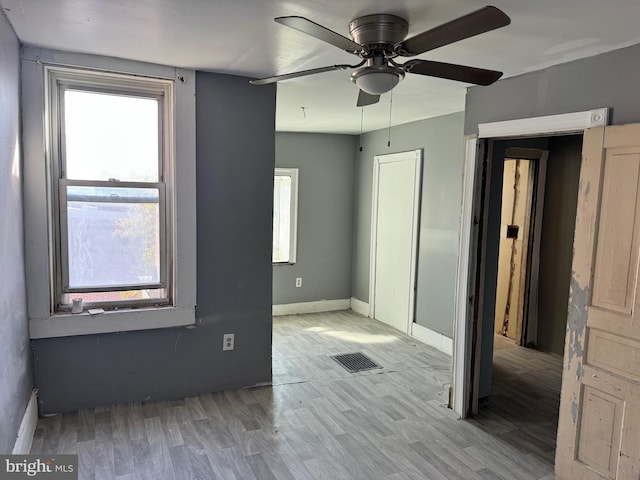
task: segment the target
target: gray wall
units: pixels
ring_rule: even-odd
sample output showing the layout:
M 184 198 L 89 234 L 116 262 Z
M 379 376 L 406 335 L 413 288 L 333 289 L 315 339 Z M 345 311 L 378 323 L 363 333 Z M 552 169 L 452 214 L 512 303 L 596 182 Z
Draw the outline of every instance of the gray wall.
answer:
M 0 291 L 0 453 L 11 453 L 16 437 L 32 388 L 32 381 L 28 335 L 24 265 L 23 238 L 20 132 L 20 77 L 19 43 L 3 12 L 0 12 L 0 238 L 0 270 L 2 274 L 2 287 Z
M 604 107 L 611 107 L 612 111 L 610 119 L 612 124 L 640 122 L 640 97 L 637 93 L 640 76 L 640 44 L 589 58 L 579 60 L 499 81 L 488 87 L 474 87 L 469 89 L 466 99 L 465 124 L 465 134 L 477 133 L 477 124 L 482 123 L 581 111 Z
M 243 77 L 204 73 L 198 73 L 196 82 L 197 162 L 197 252 L 198 262 L 197 309 L 198 325 L 194 328 L 179 328 L 47 339 L 33 341 L 35 382 L 40 390 L 41 413 L 70 411 L 85 407 L 122 402 L 179 398 L 203 392 L 235 388 L 271 381 L 271 228 L 275 139 L 275 86 L 255 88 Z M 223 333 L 236 333 L 235 351 L 222 353 Z
M 564 347 L 573 246 L 582 145 L 582 135 L 561 137 L 553 137 L 549 139 L 550 154 L 547 166 L 543 220 L 541 235 L 538 314 L 538 336 L 536 343 L 538 348 L 562 355 Z
M 597 56 L 568 63 L 500 81 L 489 87 L 472 87 L 467 92 L 464 131 L 468 134 L 477 133 L 479 123 L 483 123 L 581 111 L 604 107 L 612 109 L 610 120 L 612 124 L 640 122 L 640 96 L 637 92 L 640 81 L 640 44 Z M 491 360 L 493 355 L 493 318 L 485 317 L 492 327 L 483 328 L 480 381 L 482 390 L 483 379 L 490 381 Z
M 351 298 L 351 267 L 353 232 L 353 191 L 357 137 L 348 135 L 310 134 L 302 133 L 276 133 L 276 167 L 299 168 L 298 202 L 297 261 L 294 265 L 273 265 L 273 301 L 275 305 L 319 300 L 346 299 Z M 303 277 L 303 287 L 295 288 L 295 277 Z
M 387 147 L 387 129 L 364 134 L 362 138 L 363 151 L 359 153 L 357 161 L 353 269 L 353 297 L 368 303 L 371 221 L 371 197 L 373 177 L 373 160 L 376 155 L 419 149 L 423 149 L 423 173 L 418 260 L 416 303 L 416 323 L 452 338 L 453 332 L 454 300 L 462 184 L 462 168 L 464 156 L 463 121 L 465 116 L 462 112 L 394 127 L 391 136 L 391 147 Z

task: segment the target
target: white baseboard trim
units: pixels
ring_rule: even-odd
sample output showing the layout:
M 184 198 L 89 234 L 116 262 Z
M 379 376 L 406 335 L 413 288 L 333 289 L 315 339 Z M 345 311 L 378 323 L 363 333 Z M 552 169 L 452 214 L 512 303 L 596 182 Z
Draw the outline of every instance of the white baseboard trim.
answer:
M 13 449 L 12 454 L 19 455 L 29 454 L 37 424 L 38 418 L 37 391 L 34 389 L 32 393 L 19 428 L 16 441 Z
M 360 300 L 356 298 L 352 297 L 351 300 L 351 309 L 355 312 L 364 316 L 369 317 L 370 315 L 370 308 L 369 303 Z
M 272 307 L 272 315 L 275 316 L 289 315 L 311 313 L 328 312 L 332 311 L 347 310 L 351 307 L 351 299 L 340 299 L 338 300 L 324 300 L 308 302 L 274 305 Z
M 414 322 L 411 328 L 411 336 L 424 343 L 435 348 L 440 351 L 450 356 L 453 354 L 453 342 L 451 338 L 424 327 Z

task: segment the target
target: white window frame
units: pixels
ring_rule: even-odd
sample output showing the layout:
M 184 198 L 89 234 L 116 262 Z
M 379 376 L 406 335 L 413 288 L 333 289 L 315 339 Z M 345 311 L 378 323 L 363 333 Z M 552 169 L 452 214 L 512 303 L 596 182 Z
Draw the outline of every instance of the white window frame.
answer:
M 51 160 L 50 165 L 52 178 L 50 199 L 52 224 L 50 234 L 51 249 L 54 253 L 52 296 L 53 304 L 51 308 L 53 313 L 69 311 L 70 305 L 61 303 L 63 295 L 73 293 L 142 290 L 146 288 L 162 289 L 167 293 L 161 298 L 103 302 L 89 305 L 107 310 L 126 307 L 173 305 L 173 278 L 171 266 L 173 262 L 173 190 L 172 182 L 175 165 L 172 145 L 174 135 L 173 88 L 174 82 L 170 80 L 142 78 L 134 76 L 47 66 L 45 70 L 48 87 L 46 96 L 48 111 L 46 131 L 50 149 Z M 67 186 L 92 186 L 126 188 L 156 188 L 159 194 L 160 276 L 158 283 L 147 285 L 124 285 L 89 288 L 70 288 L 69 283 L 69 273 L 66 190 Z M 156 182 L 151 182 L 71 180 L 66 177 L 66 157 L 64 151 L 64 108 L 63 99 L 66 90 L 79 90 L 154 99 L 158 102 L 158 135 L 159 141 L 158 178 Z
M 284 262 L 273 262 L 273 265 L 292 265 L 296 263 L 297 257 L 297 227 L 298 205 L 298 190 L 299 168 L 275 168 L 274 173 L 274 181 L 276 176 L 285 176 L 291 178 L 290 220 L 289 246 L 290 250 L 289 260 Z
M 188 326 L 196 325 L 196 200 L 195 71 L 119 59 L 51 50 L 25 46 L 21 51 L 22 89 L 22 127 L 25 233 L 25 265 L 27 281 L 27 298 L 30 335 L 33 339 Z M 171 304 L 156 306 L 125 307 L 91 314 L 86 311 L 80 314 L 53 311 L 54 257 L 50 237 L 55 220 L 51 214 L 51 201 L 55 179 L 52 174 L 53 157 L 46 127 L 49 112 L 47 98 L 49 93 L 48 70 L 52 69 L 93 72 L 105 77 L 125 76 L 132 79 L 136 77 L 143 83 L 156 80 L 173 83 L 171 144 L 168 148 L 176 162 L 167 183 L 171 185 L 174 197 L 170 212 L 173 231 L 170 240 L 174 256 L 170 266 L 173 276 Z

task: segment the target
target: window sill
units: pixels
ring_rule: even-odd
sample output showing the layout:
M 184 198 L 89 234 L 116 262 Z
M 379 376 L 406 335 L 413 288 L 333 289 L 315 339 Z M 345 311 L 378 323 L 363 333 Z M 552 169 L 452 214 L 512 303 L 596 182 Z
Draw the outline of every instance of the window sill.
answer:
M 157 307 L 155 308 L 146 308 L 110 311 L 95 315 L 84 312 L 80 314 L 65 313 L 52 315 L 44 318 L 31 318 L 29 325 L 31 339 L 51 338 L 142 330 L 188 326 L 196 324 L 194 307 Z
M 296 262 L 272 262 L 272 266 L 288 266 L 295 265 Z

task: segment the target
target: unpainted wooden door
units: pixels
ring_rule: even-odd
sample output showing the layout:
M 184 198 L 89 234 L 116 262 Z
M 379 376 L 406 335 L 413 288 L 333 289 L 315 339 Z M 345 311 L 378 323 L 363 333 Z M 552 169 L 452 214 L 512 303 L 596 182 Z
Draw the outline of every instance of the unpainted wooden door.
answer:
M 573 272 L 571 282 L 556 458 L 556 477 L 560 480 L 640 479 L 640 301 L 638 277 L 639 270 L 640 218 L 640 124 L 589 129 L 585 131 L 574 244 Z
M 529 241 L 533 188 L 532 176 L 534 172 L 534 161 L 511 159 L 506 158 L 504 162 L 502 204 L 497 286 L 495 316 L 495 333 L 505 335 L 519 343 L 525 310 L 525 296 L 527 269 L 527 254 L 529 246 Z M 517 230 L 510 232 L 509 226 L 516 226 Z

